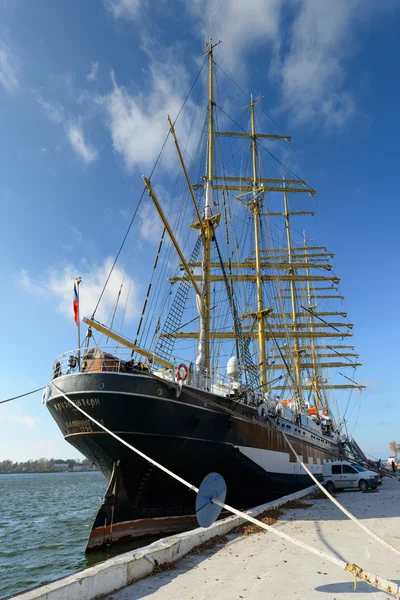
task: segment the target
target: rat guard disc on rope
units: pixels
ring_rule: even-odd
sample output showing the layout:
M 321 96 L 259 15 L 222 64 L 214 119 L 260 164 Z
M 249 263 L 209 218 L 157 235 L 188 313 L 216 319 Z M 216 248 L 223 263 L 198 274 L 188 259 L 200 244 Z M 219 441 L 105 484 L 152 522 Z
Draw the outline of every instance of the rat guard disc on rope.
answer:
M 207 475 L 203 480 L 199 488 L 196 499 L 196 515 L 199 526 L 206 528 L 213 524 L 220 514 L 222 509 L 223 508 L 213 503 L 212 500 L 214 499 L 224 503 L 226 495 L 226 484 L 224 478 L 219 474 L 214 472 Z

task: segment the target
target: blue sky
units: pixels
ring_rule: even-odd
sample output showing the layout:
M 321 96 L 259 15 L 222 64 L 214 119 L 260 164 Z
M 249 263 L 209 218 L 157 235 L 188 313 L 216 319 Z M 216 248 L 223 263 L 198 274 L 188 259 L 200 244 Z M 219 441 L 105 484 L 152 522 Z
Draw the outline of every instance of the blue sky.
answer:
M 359 443 L 373 456 L 389 456 L 388 441 L 399 440 L 400 405 L 397 398 L 398 327 L 398 218 L 397 186 L 400 83 L 397 75 L 400 50 L 400 14 L 397 2 L 365 0 L 291 0 L 214 0 L 208 9 L 207 2 L 124 0 L 18 1 L 0 0 L 0 259 L 3 287 L 1 296 L 2 332 L 0 381 L 2 399 L 47 384 L 55 356 L 76 346 L 76 330 L 72 315 L 71 275 L 82 275 L 82 312 L 91 313 L 142 189 L 141 173 L 149 174 L 166 133 L 166 114 L 176 115 L 197 72 L 210 18 L 215 39 L 224 40 L 215 53 L 217 61 L 232 73 L 245 91 L 266 96 L 262 107 L 293 137 L 302 176 L 317 190 L 316 241 L 335 253 L 335 271 L 340 277 L 347 312 L 355 327 L 354 343 L 364 365 L 356 373 L 356 380 L 369 386 L 361 395 L 354 393 L 349 422 Z M 0 407 L 0 459 L 79 456 L 61 437 L 38 394 Z M 134 329 L 147 281 L 139 265 L 134 296 L 128 307 L 128 321 Z M 156 242 L 152 237 L 153 225 L 144 219 L 139 232 L 141 249 Z M 122 270 L 117 272 L 104 303 L 104 315 L 110 311 Z M 243 95 L 237 90 L 230 105 L 244 106 Z M 164 159 L 167 171 L 170 159 L 168 153 Z

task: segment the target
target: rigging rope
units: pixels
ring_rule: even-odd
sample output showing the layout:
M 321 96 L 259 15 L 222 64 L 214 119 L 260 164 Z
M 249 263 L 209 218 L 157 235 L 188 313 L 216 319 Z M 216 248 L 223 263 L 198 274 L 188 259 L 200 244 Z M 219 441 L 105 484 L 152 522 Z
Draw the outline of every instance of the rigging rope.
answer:
M 258 139 L 258 145 L 267 153 L 277 162 L 282 166 L 285 171 L 292 175 L 295 179 L 302 180 L 300 176 L 293 171 L 288 167 L 281 161 Z M 248 134 L 248 132 L 235 120 L 229 115 L 218 105 L 219 110 L 225 114 L 235 125 L 245 133 Z M 305 181 L 305 188 L 312 189 Z
M 0 404 L 6 403 L 23 397 L 27 396 L 42 390 L 46 388 L 46 386 L 43 386 L 41 387 L 26 393 L 0 401 Z
M 91 318 L 94 319 L 97 310 L 116 264 L 124 246 L 142 201 L 147 187 L 144 187 L 138 203 L 120 247 L 113 263 L 99 298 L 94 310 Z M 183 103 L 173 123 L 175 125 L 202 71 L 207 60 L 207 56 L 203 62 L 189 91 L 185 98 Z M 150 180 L 157 166 L 163 152 L 171 131 L 168 128 L 168 132 L 150 174 L 148 179 Z
M 156 344 L 155 350 L 155 354 L 160 357 L 165 359 L 170 360 L 175 346 L 175 338 L 162 337 L 163 334 L 173 334 L 187 324 L 181 325 L 183 315 L 189 292 L 191 288 L 191 283 L 186 276 L 180 282 L 171 307 L 169 310 Z M 196 262 L 201 248 L 201 239 L 199 235 L 197 239 L 189 261 L 189 266 Z
M 131 220 L 121 245 L 115 258 L 108 275 L 95 308 L 92 314 L 92 320 L 94 319 L 99 305 L 103 296 L 111 276 L 115 267 L 117 261 L 121 253 L 132 226 L 137 213 L 141 204 L 146 188 L 144 187 L 138 203 Z M 165 145 L 168 138 L 168 134 L 157 159 L 157 163 Z
M 250 354 L 247 341 L 244 338 L 239 316 L 238 317 L 233 291 L 229 283 L 217 240 L 215 236 L 215 245 L 218 255 L 228 298 L 234 322 L 235 334 L 239 341 L 241 358 L 243 359 L 244 366 L 249 368 L 245 372 L 245 377 L 246 381 L 249 380 L 253 388 L 258 389 L 260 388 L 260 384 L 254 368 L 255 367 Z

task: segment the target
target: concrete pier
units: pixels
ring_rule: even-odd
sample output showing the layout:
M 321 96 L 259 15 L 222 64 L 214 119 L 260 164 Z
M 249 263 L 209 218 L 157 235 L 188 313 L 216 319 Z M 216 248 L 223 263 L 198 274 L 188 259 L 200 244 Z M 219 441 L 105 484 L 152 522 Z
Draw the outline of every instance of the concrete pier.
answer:
M 105 600 L 206 600 L 274 600 L 298 599 L 341 600 L 353 599 L 356 592 L 357 600 L 377 598 L 384 600 L 389 597 L 387 593 L 380 592 L 363 582 L 358 582 L 355 592 L 352 576 L 334 565 L 326 562 L 266 532 L 249 535 L 227 535 L 228 541 L 198 554 L 191 554 L 176 563 L 175 568 L 153 575 L 109 596 Z M 284 508 L 274 527 L 281 528 L 287 533 L 311 545 L 394 581 L 400 582 L 400 557 L 380 545 L 349 520 L 327 499 L 302 499 L 298 508 Z M 336 498 L 371 529 L 395 547 L 400 548 L 400 483 L 386 477 L 378 492 L 362 493 L 358 490 L 342 492 Z
M 208 529 L 200 529 L 169 537 L 144 548 L 124 554 L 70 576 L 18 596 L 18 600 L 88 600 L 99 598 L 106 600 L 203 600 L 207 599 L 218 600 L 327 599 L 346 600 L 355 594 L 352 576 L 340 568 L 264 531 L 254 533 L 254 525 L 246 524 L 236 516 L 215 523 Z M 305 490 L 250 511 L 255 516 L 268 512 L 268 523 L 292 536 L 317 548 L 396 582 L 400 582 L 400 557 L 379 544 L 348 519 L 326 498 L 309 497 L 315 487 Z M 370 528 L 394 546 L 400 548 L 400 486 L 398 481 L 386 478 L 377 492 L 362 493 L 357 490 L 343 492 L 337 495 L 339 501 Z M 388 594 L 376 590 L 363 582 L 357 582 L 357 599 L 388 598 Z

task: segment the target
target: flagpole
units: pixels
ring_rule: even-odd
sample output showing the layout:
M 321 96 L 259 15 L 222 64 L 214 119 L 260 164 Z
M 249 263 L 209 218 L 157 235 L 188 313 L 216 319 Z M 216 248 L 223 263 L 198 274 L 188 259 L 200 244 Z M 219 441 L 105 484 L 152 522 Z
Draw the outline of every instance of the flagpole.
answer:
M 81 282 L 81 278 L 79 277 L 75 279 L 75 281 L 77 290 L 78 300 L 78 357 L 77 355 L 78 361 L 78 369 L 80 372 L 80 350 L 81 346 L 80 339 L 80 312 L 79 291 L 79 286 Z

